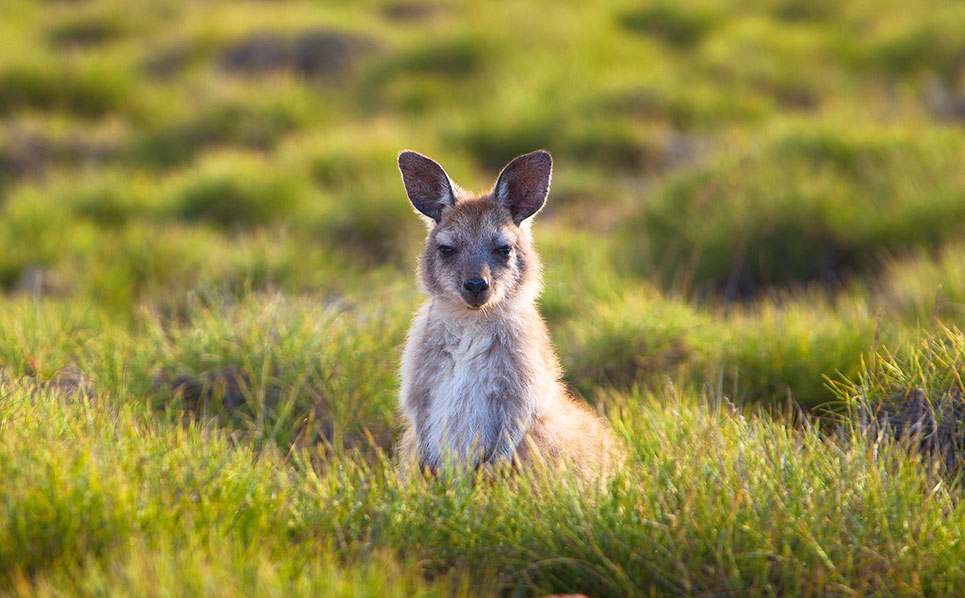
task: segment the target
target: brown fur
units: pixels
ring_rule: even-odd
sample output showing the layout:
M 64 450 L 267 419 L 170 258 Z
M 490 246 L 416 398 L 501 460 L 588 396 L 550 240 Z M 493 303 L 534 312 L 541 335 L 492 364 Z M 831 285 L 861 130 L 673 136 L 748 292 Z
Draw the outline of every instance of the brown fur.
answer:
M 541 286 L 541 268 L 527 220 L 542 207 L 549 188 L 551 160 L 547 152 L 535 152 L 515 159 L 503 170 L 492 192 L 475 197 L 458 188 L 438 164 L 413 152 L 402 152 L 399 162 L 407 192 L 414 206 L 432 220 L 418 269 L 420 283 L 428 298 L 418 312 L 411 327 L 402 360 L 400 404 L 406 428 L 399 446 L 400 459 L 434 470 L 449 458 L 475 466 L 512 461 L 524 467 L 538 461 L 567 466 L 583 477 L 601 472 L 611 458 L 621 452 L 601 418 L 570 397 L 560 379 L 562 373 L 545 325 L 534 303 Z M 486 282 L 484 291 L 471 286 L 471 281 Z

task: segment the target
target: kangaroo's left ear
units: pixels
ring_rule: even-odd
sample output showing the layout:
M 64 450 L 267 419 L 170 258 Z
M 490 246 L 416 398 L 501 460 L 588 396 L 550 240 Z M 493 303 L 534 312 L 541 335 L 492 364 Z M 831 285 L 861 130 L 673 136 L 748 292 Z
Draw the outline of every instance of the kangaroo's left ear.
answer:
M 493 189 L 493 197 L 509 209 L 514 221 L 518 225 L 527 218 L 537 213 L 544 204 L 549 190 L 552 168 L 552 159 L 549 152 L 541 150 L 522 155 L 511 161 L 501 172 Z

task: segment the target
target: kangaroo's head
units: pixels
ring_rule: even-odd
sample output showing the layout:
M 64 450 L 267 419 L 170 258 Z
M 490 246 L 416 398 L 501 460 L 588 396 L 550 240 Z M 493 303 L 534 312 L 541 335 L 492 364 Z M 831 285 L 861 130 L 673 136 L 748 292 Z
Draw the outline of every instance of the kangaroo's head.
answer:
M 465 310 L 485 310 L 518 301 L 532 301 L 539 292 L 540 266 L 533 245 L 528 219 L 543 207 L 549 188 L 553 161 L 547 151 L 537 151 L 517 157 L 502 170 L 491 192 L 477 196 L 470 195 L 457 186 L 438 163 L 413 151 L 402 151 L 398 160 L 407 194 L 413 206 L 426 217 L 430 228 L 419 269 L 420 279 L 426 292 L 449 306 Z

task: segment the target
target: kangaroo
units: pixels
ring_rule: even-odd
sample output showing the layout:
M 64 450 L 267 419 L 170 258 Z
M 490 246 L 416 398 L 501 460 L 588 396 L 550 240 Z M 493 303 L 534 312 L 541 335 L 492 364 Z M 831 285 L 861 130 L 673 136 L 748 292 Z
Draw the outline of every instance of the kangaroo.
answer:
M 562 371 L 535 301 L 541 291 L 541 267 L 530 229 L 532 217 L 543 207 L 549 191 L 552 168 L 552 155 L 542 150 L 516 157 L 502 170 L 491 192 L 475 196 L 456 185 L 438 163 L 413 151 L 402 151 L 397 159 L 409 201 L 424 217 L 429 230 L 417 270 L 421 288 L 428 297 L 413 319 L 401 363 L 400 410 L 406 426 L 398 448 L 402 464 L 415 463 L 433 472 L 448 458 L 479 468 L 509 461 L 521 468 L 536 462 L 564 465 L 582 478 L 601 473 L 611 458 L 620 453 L 605 424 L 597 415 L 571 398 L 561 381 Z

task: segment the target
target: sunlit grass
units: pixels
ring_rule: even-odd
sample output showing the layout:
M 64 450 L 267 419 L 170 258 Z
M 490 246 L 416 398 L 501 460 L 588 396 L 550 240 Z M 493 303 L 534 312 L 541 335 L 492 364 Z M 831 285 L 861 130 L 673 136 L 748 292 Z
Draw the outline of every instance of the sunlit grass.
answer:
M 84 594 L 96 585 L 136 594 L 145 574 L 173 592 L 201 593 L 219 584 L 239 591 L 304 592 L 340 582 L 368 595 L 383 586 L 423 588 L 429 574 L 440 592 L 448 584 L 439 573 L 470 573 L 476 587 L 528 592 L 583 591 L 591 594 L 738 592 L 756 596 L 790 592 L 821 596 L 836 591 L 918 593 L 947 592 L 960 580 L 962 511 L 936 471 L 891 442 L 858 436 L 827 439 L 815 428 L 794 429 L 765 417 L 734 411 L 719 398 L 637 395 L 611 395 L 614 423 L 631 446 L 633 461 L 598 492 L 537 476 L 497 481 L 446 476 L 403 484 L 383 456 L 347 456 L 331 463 L 266 447 L 257 451 L 206 421 L 188 425 L 105 395 L 87 398 L 8 379 L 4 382 L 2 466 L 8 490 L 0 514 L 4 565 L 0 573 L 13 589 Z M 361 572 L 389 560 L 375 577 Z M 417 555 L 420 561 L 400 566 L 391 562 Z

